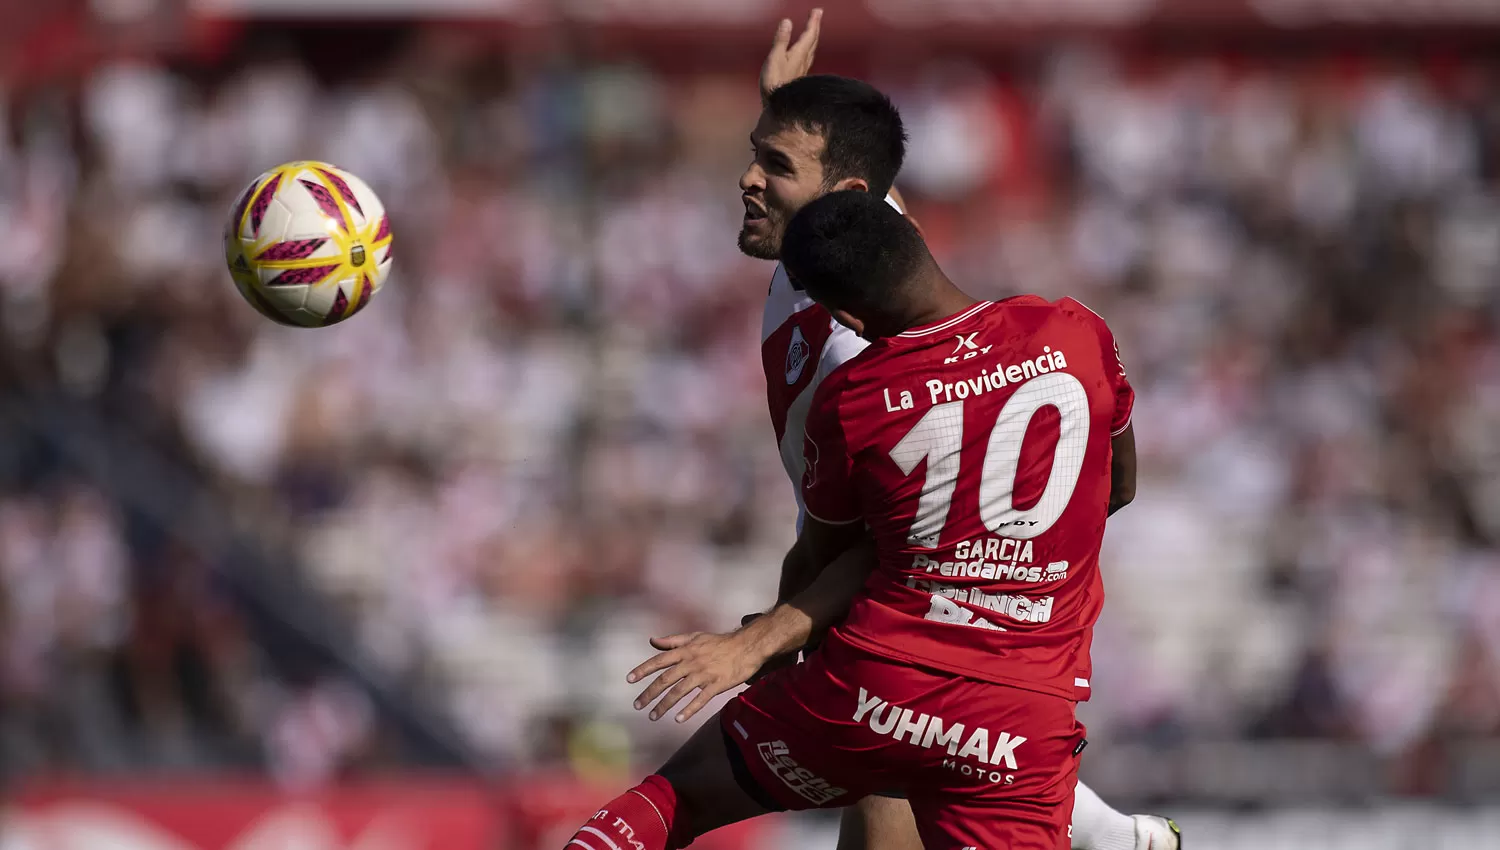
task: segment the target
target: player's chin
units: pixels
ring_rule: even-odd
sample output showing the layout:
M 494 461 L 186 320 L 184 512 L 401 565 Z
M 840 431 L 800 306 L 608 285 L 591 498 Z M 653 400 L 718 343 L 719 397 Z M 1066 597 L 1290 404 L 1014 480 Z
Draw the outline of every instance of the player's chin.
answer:
M 762 227 L 758 226 L 760 222 L 747 222 L 742 228 L 738 237 L 738 246 L 740 251 L 746 255 L 756 259 L 775 260 L 779 258 L 779 246 Z

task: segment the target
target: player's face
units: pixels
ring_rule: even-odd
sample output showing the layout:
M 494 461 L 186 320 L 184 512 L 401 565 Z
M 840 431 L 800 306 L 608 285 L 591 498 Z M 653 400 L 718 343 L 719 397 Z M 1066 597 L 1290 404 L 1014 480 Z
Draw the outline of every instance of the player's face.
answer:
M 738 242 L 740 250 L 750 256 L 762 259 L 779 259 L 783 234 L 788 222 L 803 206 L 833 188 L 824 186 L 824 171 L 821 160 L 824 144 L 823 137 L 794 126 L 784 126 L 764 112 L 750 137 L 754 158 L 739 180 L 745 211 Z

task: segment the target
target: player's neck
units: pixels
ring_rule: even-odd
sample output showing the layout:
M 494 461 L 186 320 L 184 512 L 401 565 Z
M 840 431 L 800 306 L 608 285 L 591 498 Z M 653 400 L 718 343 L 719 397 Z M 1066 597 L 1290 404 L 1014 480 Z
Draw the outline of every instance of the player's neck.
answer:
M 939 271 L 936 279 L 925 287 L 932 295 L 913 307 L 913 314 L 907 317 L 898 333 L 931 324 L 937 323 L 960 313 L 977 303 L 976 299 L 961 290 Z

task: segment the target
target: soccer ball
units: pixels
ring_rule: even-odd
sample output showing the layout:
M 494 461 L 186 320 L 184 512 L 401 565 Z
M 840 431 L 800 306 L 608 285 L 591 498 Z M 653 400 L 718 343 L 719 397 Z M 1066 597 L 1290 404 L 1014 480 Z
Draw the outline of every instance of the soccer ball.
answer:
M 392 237 L 389 219 L 380 200 L 361 179 L 328 163 L 300 160 L 282 165 L 257 177 L 235 203 L 225 230 L 225 252 L 230 274 L 241 296 L 263 315 L 282 324 L 317 328 L 337 323 L 359 312 L 380 289 L 390 270 Z

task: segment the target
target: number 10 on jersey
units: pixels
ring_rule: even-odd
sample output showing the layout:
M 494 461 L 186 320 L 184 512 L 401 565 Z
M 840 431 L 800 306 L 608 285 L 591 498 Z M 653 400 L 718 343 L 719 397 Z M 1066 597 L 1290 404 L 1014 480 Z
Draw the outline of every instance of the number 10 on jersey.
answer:
M 1066 372 L 1051 372 L 1024 383 L 1003 405 L 989 436 L 980 475 L 977 504 L 959 507 L 976 510 L 984 527 L 992 533 L 1022 539 L 1036 538 L 1052 527 L 1066 510 L 1078 483 L 1088 445 L 1090 414 L 1087 393 L 1079 380 Z M 927 460 L 926 474 L 913 523 L 907 538 L 910 544 L 925 548 L 938 548 L 950 514 L 960 475 L 974 473 L 961 467 L 966 400 L 934 404 L 890 452 L 891 457 L 905 475 L 911 475 L 923 459 Z M 1045 406 L 1053 406 L 1060 416 L 1059 435 L 1043 495 L 1035 505 L 1023 511 L 1014 508 L 1014 489 L 1027 429 L 1033 416 Z M 966 401 L 976 409 L 986 400 L 979 395 Z

